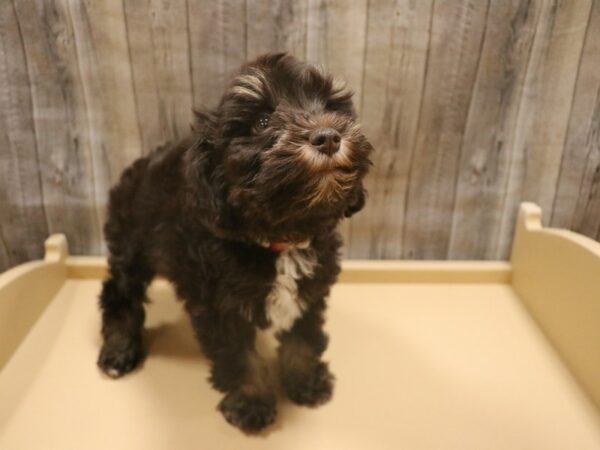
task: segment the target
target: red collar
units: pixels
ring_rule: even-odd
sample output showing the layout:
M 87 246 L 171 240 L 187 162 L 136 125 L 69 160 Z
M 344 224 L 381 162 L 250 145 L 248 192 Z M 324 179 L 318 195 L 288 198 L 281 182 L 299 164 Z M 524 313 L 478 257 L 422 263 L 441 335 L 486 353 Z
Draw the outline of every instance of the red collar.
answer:
M 273 243 L 265 241 L 259 241 L 259 245 L 274 252 L 279 253 L 289 250 L 293 248 L 303 249 L 307 249 L 310 245 L 311 241 L 307 240 L 299 243 L 285 242 L 275 242 Z
M 291 247 L 290 243 L 281 242 L 283 243 L 270 243 L 268 248 L 272 251 L 277 253 L 282 252 L 287 250 Z

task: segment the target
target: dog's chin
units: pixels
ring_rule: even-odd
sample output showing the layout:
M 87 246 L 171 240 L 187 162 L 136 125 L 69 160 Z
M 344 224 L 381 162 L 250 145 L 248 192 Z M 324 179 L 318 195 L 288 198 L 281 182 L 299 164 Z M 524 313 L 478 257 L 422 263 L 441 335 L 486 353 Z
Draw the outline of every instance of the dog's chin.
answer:
M 306 197 L 306 207 L 308 212 L 314 210 L 323 213 L 329 212 L 333 213 L 338 210 L 346 201 L 353 187 L 356 176 L 354 172 L 341 169 L 333 169 L 328 171 L 322 171 L 312 177 L 311 185 Z
M 268 201 L 262 204 L 261 208 L 257 210 L 247 211 L 249 221 L 258 216 L 263 224 L 260 239 L 270 242 L 288 242 L 297 243 L 311 240 L 315 234 L 321 233 L 324 228 L 333 228 L 344 217 L 354 184 L 345 183 L 346 174 L 338 170 L 333 170 L 313 175 L 309 178 L 303 188 L 296 192 L 289 202 L 282 203 L 278 201 L 272 203 Z M 278 188 L 285 190 L 285 185 Z

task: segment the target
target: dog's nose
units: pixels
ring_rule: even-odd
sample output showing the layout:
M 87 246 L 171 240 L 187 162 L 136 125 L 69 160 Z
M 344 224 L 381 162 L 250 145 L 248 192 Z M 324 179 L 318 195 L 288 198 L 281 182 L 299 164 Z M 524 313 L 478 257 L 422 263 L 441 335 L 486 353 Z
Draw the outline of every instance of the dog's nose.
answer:
M 321 152 L 330 156 L 339 150 L 340 146 L 341 138 L 340 134 L 335 130 L 331 128 L 321 128 L 312 132 L 309 139 L 311 145 L 320 152 Z

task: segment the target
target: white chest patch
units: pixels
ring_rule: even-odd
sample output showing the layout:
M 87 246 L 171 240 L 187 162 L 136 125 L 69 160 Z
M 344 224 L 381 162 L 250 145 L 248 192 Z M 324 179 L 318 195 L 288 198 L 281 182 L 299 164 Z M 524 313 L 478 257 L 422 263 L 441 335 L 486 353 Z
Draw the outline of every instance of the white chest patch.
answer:
M 298 295 L 298 290 L 297 281 L 305 276 L 309 278 L 313 276 L 317 262 L 315 253 L 311 249 L 303 250 L 293 248 L 280 253 L 277 259 L 276 266 L 277 275 L 272 288 L 266 299 L 266 314 L 275 332 L 282 330 L 289 330 L 292 326 L 296 319 L 302 315 L 305 305 L 302 300 Z

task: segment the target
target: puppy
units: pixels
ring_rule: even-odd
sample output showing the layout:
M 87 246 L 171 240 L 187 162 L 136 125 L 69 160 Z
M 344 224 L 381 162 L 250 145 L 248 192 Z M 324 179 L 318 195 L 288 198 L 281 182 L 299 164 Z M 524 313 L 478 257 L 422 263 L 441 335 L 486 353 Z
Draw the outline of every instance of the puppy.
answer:
M 100 298 L 103 344 L 97 364 L 108 376 L 119 377 L 133 370 L 144 357 L 143 335 L 145 288 L 156 274 L 169 278 L 184 303 L 202 350 L 212 363 L 210 381 L 224 396 L 218 407 L 228 422 L 247 432 L 257 432 L 274 421 L 276 413 L 275 397 L 265 363 L 254 347 L 257 329 L 273 329 L 279 342 L 278 361 L 281 384 L 287 396 L 296 404 L 314 406 L 327 402 L 333 393 L 333 378 L 321 356 L 329 341 L 322 328 L 327 296 L 340 271 L 339 252 L 341 241 L 335 225 L 361 209 L 366 199 L 362 181 L 369 168 L 372 148 L 357 123 L 350 92 L 315 68 L 286 54 L 271 54 L 245 65 L 228 87 L 215 111 L 197 112 L 192 135 L 175 145 L 161 148 L 131 164 L 111 192 L 105 234 L 109 251 L 109 277 L 104 283 Z

